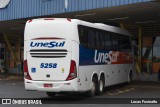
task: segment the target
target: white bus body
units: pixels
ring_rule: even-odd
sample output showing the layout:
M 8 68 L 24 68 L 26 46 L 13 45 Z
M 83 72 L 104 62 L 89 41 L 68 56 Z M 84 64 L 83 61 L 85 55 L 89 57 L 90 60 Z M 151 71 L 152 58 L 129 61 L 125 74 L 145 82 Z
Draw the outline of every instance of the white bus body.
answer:
M 107 40 L 105 36 L 109 32 L 116 34 L 124 35 L 129 36 L 128 32 L 119 28 L 101 24 L 87 23 L 89 22 L 81 21 L 76 19 L 46 18 L 41 19 L 35 19 L 27 21 L 25 28 L 24 43 L 24 65 L 25 87 L 26 90 L 33 90 L 58 93 L 59 92 L 83 92 L 92 90 L 93 86 L 93 78 L 96 79 L 95 88 L 102 87 L 102 88 L 108 86 L 125 82 L 129 82 L 131 79 L 130 75 L 133 70 L 133 64 L 132 59 L 131 52 L 122 52 L 114 50 L 106 50 L 105 41 L 102 42 L 101 40 Z M 96 30 L 100 30 L 98 35 L 99 39 L 104 38 L 98 41 L 94 39 L 94 43 L 95 49 L 92 48 L 92 43 L 84 47 L 86 40 L 82 40 L 83 44 L 81 44 L 80 35 L 84 36 L 86 38 L 84 33 L 86 29 L 92 29 L 92 32 Z M 102 77 L 103 79 L 104 86 L 98 84 Z M 104 46 L 103 50 L 99 44 Z M 99 36 L 101 35 L 101 31 L 103 32 L 103 36 Z M 112 44 L 115 44 L 115 41 L 112 41 Z M 89 35 L 87 38 L 89 41 Z M 99 43 L 98 45 L 95 43 Z M 96 34 L 96 32 L 93 33 Z M 102 89 L 99 90 L 102 91 Z

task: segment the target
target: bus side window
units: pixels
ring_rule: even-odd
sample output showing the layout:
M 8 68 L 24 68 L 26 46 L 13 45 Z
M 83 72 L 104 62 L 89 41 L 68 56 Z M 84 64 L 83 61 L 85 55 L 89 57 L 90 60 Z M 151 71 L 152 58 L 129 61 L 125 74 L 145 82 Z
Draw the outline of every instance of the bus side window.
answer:
M 88 47 L 92 49 L 95 49 L 95 35 L 92 29 L 89 29 L 88 32 Z
M 88 34 L 86 28 L 87 30 L 87 27 L 79 26 L 78 27 L 78 31 L 79 35 L 80 43 L 81 44 L 86 47 L 88 46 L 88 41 L 87 38 L 88 40 L 87 36 Z
M 99 40 L 100 42 L 99 35 L 100 34 L 99 31 L 96 31 L 95 40 L 95 48 L 97 49 L 101 48 L 99 46 L 100 43 Z
M 100 37 L 99 35 L 100 42 L 99 46 L 101 50 L 103 50 L 105 46 L 104 33 L 105 32 L 100 32 Z
M 123 50 L 123 41 L 122 43 L 123 36 L 119 35 L 118 38 L 118 50 L 121 51 Z
M 126 36 L 126 52 L 131 52 L 131 44 L 129 36 Z
M 114 51 L 119 49 L 116 47 L 118 46 L 118 42 L 117 38 L 118 40 L 117 34 L 114 34 L 113 32 L 112 37 L 112 46 L 113 44 L 112 48 Z
M 121 36 L 121 40 L 120 38 L 121 44 L 121 51 L 127 52 L 131 51 L 131 49 L 130 38 L 128 36 L 122 35 Z
M 104 35 L 105 39 L 105 49 L 107 50 L 111 50 L 112 48 L 112 42 L 110 33 L 106 32 L 105 33 L 105 37 Z
M 120 38 L 121 44 L 121 51 L 125 52 L 126 41 L 125 40 L 125 36 L 122 36 L 121 34 L 121 40 Z

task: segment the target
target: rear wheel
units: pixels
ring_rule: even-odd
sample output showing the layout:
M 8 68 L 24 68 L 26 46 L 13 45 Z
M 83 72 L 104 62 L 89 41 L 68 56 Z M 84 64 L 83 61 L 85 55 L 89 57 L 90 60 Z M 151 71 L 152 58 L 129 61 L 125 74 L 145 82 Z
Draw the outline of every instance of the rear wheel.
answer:
M 87 96 L 91 97 L 95 96 L 97 88 L 97 79 L 95 78 L 93 78 L 91 84 L 90 83 L 91 87 L 91 90 L 87 92 Z
M 54 97 L 56 94 L 57 93 L 51 92 L 46 92 L 47 96 L 50 97 Z
M 97 94 L 99 95 L 103 94 L 104 88 L 104 79 L 105 78 L 101 77 L 98 84 L 98 89 Z

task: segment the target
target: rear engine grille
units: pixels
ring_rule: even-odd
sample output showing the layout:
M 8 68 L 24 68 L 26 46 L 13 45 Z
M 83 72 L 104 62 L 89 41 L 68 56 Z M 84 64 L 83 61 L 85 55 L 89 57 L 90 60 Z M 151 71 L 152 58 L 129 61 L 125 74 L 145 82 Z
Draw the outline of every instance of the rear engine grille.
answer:
M 47 49 L 49 50 L 30 50 L 30 53 L 31 57 L 42 58 L 59 58 L 66 57 L 67 53 L 67 50 L 53 50 Z

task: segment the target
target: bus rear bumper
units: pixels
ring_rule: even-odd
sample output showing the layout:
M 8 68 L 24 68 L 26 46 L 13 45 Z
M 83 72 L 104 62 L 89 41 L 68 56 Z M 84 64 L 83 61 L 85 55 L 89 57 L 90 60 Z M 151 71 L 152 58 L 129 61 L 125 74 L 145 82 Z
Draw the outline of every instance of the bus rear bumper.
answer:
M 47 81 L 34 81 L 25 79 L 25 89 L 28 90 L 40 91 L 51 92 L 75 92 L 79 91 L 77 89 L 77 79 L 75 79 L 68 81 L 61 81 L 57 82 Z M 44 84 L 52 84 L 52 87 L 45 87 Z

